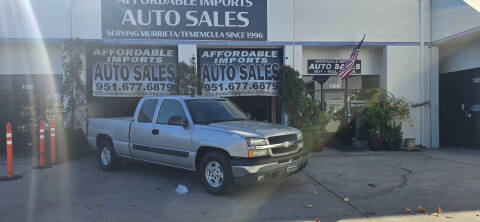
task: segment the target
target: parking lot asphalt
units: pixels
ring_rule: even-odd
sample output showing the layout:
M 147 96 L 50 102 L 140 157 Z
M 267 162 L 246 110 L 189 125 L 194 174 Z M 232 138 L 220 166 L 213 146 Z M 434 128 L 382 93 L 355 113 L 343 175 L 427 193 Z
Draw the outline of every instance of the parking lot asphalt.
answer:
M 33 170 L 31 158 L 17 158 L 14 162 L 14 172 L 24 177 L 16 181 L 0 182 L 0 221 L 313 221 L 318 217 L 320 221 L 480 221 L 480 151 L 464 149 L 450 149 L 445 148 L 438 150 L 429 150 L 425 152 L 341 152 L 330 149 L 320 153 L 312 153 L 307 167 L 303 171 L 283 180 L 257 185 L 235 185 L 226 196 L 212 196 L 204 191 L 195 173 L 177 169 L 130 161 L 119 171 L 109 172 L 101 170 L 93 154 L 84 159 L 65 162 L 48 169 Z M 184 195 L 176 194 L 175 189 L 179 184 L 185 185 L 190 191 Z M 6 174 L 5 159 L 0 161 L 0 175 Z M 417 213 L 418 206 L 424 207 L 427 213 Z M 437 217 L 430 214 L 438 212 L 438 208 L 443 209 Z M 406 207 L 412 210 L 407 212 Z

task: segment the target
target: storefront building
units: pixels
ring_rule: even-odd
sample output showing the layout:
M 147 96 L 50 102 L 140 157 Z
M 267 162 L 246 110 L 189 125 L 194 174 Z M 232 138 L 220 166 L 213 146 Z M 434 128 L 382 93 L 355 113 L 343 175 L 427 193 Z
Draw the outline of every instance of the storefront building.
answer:
M 465 3 L 452 0 L 252 0 L 65 0 L 22 1 L 7 0 L 0 3 L 0 13 L 8 20 L 0 22 L 0 101 L 8 106 L 2 108 L 2 124 L 6 121 L 18 121 L 17 127 L 31 128 L 41 118 L 60 118 L 64 101 L 60 99 L 69 57 L 64 46 L 73 39 L 82 47 L 81 81 L 85 84 L 85 109 L 78 113 L 82 118 L 104 116 L 123 116 L 131 114 L 139 97 L 171 95 L 179 65 L 195 66 L 203 84 L 202 95 L 229 97 L 256 120 L 283 123 L 288 121 L 282 113 L 277 96 L 276 74 L 282 65 L 289 65 L 301 73 L 309 92 L 317 101 L 340 111 L 348 104 L 352 107 L 361 106 L 368 97 L 368 90 L 380 87 L 385 88 L 396 96 L 414 103 L 430 102 L 428 106 L 412 109 L 413 127 L 404 126 L 404 137 L 415 138 L 419 144 L 435 148 L 440 146 L 440 127 L 448 122 L 440 117 L 442 74 L 480 67 L 477 60 L 465 65 L 463 58 L 479 54 L 480 49 L 474 37 L 480 30 L 479 13 Z M 365 33 L 366 38 L 353 73 L 348 82 L 339 80 L 336 73 Z M 452 29 L 444 22 L 453 13 L 459 25 Z M 470 52 L 456 52 L 458 43 Z M 471 127 L 478 128 L 479 120 Z M 457 38 L 474 38 L 464 41 Z M 464 106 L 477 105 L 465 102 Z M 345 92 L 350 96 L 345 101 Z

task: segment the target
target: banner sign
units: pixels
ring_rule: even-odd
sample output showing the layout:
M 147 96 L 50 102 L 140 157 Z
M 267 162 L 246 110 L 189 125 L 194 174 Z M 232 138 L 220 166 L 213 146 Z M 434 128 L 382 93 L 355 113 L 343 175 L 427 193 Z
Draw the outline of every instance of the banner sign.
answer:
M 199 49 L 198 54 L 199 60 L 198 64 L 199 70 L 199 75 L 203 84 L 203 89 L 202 91 L 204 96 L 218 96 L 222 97 L 243 96 L 277 96 L 278 88 L 277 82 L 278 78 L 278 73 L 282 65 L 283 57 L 282 49 Z
M 226 40 L 249 41 L 267 41 L 267 0 L 101 0 L 102 20 L 102 35 L 104 39 L 138 39 L 205 40 Z
M 170 95 L 175 85 L 176 71 L 178 60 L 178 54 L 177 47 L 162 47 L 122 46 L 94 46 L 88 48 L 87 53 L 89 64 L 87 74 L 91 76 L 92 84 L 92 95 L 102 97 L 133 97 L 156 96 L 163 96 Z
M 472 81 L 475 87 L 479 87 L 480 85 L 480 73 L 474 73 L 472 79 Z
M 308 66 L 308 74 L 339 74 L 344 65 L 347 61 L 348 60 L 326 59 L 316 59 L 312 60 L 307 60 Z M 357 60 L 355 63 L 355 66 L 353 70 L 352 74 L 361 74 L 361 60 Z

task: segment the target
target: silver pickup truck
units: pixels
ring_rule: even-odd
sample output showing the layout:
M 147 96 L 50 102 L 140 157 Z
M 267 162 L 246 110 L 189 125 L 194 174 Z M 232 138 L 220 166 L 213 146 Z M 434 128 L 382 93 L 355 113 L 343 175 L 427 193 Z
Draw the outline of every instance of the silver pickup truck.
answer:
M 228 99 L 212 97 L 188 97 L 153 97 L 141 99 L 132 118 L 90 118 L 88 122 L 88 141 L 92 147 L 96 147 L 100 165 L 103 169 L 112 170 L 119 168 L 123 157 L 185 169 L 198 172 L 202 184 L 207 191 L 213 194 L 224 194 L 233 182 L 246 183 L 258 183 L 265 180 L 281 178 L 294 174 L 306 166 L 308 160 L 307 153 L 303 148 L 303 137 L 300 131 L 288 126 L 248 120 L 247 115 Z

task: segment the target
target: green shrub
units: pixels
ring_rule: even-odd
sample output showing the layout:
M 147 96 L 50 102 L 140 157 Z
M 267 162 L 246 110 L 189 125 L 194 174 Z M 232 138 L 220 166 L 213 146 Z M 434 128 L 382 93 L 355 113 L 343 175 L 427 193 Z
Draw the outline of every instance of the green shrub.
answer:
M 404 122 L 408 122 L 412 127 L 412 122 L 410 118 L 410 104 L 403 100 L 396 98 L 390 93 L 383 89 L 376 89 L 372 99 L 367 104 L 363 112 L 362 119 L 362 125 L 368 128 L 368 135 L 371 137 L 375 137 L 382 140 L 387 143 L 400 140 L 402 136 L 401 128 Z
M 314 139 L 315 139 L 312 131 L 306 130 L 305 129 L 303 130 L 302 131 L 304 139 L 304 147 L 307 151 L 311 152 L 314 144 Z
M 279 79 L 278 82 L 278 95 L 282 108 L 286 113 L 288 117 L 289 121 L 289 125 L 294 127 L 301 128 L 298 124 L 301 120 L 299 107 L 302 106 L 302 102 L 305 97 L 305 88 L 304 81 L 300 77 L 300 73 L 288 66 L 283 66 L 280 70 L 278 74 Z

